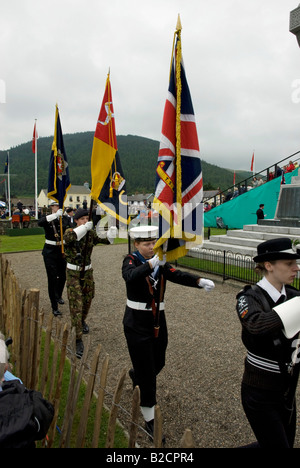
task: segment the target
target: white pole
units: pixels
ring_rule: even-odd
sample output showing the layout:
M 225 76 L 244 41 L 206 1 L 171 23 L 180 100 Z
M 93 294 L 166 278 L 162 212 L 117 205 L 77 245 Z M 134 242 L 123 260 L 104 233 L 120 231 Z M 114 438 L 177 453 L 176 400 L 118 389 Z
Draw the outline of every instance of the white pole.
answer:
M 37 137 L 36 124 L 36 120 L 38 119 L 35 119 L 35 130 L 34 134 L 35 142 L 35 218 L 38 219 L 38 201 L 37 196 L 38 198 L 37 191 Z
M 11 218 L 11 208 L 10 191 L 10 163 L 9 152 L 7 152 L 8 158 L 8 173 L 7 171 L 8 177 L 8 200 L 9 214 L 9 218 Z

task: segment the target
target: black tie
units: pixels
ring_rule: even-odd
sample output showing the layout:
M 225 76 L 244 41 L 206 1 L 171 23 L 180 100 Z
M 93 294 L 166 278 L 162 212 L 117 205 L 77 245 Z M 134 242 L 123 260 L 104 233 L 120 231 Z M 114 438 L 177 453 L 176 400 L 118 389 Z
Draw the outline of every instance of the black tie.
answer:
M 282 304 L 284 301 L 285 303 L 286 297 L 285 295 L 281 295 L 277 302 L 276 301 L 276 305 Z

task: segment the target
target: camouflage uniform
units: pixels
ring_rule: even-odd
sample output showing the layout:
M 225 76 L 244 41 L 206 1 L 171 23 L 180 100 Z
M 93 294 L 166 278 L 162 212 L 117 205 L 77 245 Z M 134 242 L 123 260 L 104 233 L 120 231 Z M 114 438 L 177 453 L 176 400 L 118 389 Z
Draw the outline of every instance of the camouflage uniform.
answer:
M 82 323 L 87 317 L 95 291 L 92 268 L 87 269 L 84 273 L 84 278 L 80 279 L 82 265 L 86 243 L 86 235 L 78 241 L 76 234 L 72 229 L 67 229 L 64 235 L 65 247 L 64 249 L 67 262 L 66 278 L 67 290 L 72 325 L 76 330 L 76 340 L 81 339 L 82 335 Z M 94 245 L 101 243 L 109 243 L 107 239 L 100 239 L 94 230 L 87 232 L 88 238 L 85 267 L 91 266 L 91 256 Z M 68 264 L 73 267 L 77 267 L 77 270 L 68 268 Z

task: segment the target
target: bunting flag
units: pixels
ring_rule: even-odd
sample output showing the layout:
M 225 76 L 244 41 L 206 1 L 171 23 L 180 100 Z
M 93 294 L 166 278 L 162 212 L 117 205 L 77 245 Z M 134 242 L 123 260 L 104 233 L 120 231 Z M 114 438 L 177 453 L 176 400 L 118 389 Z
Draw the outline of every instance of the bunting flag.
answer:
M 91 194 L 91 198 L 97 202 L 104 211 L 122 223 L 128 224 L 126 189 L 125 180 L 118 151 L 115 126 L 115 119 L 109 73 L 108 72 L 104 95 L 95 131 L 93 145 L 91 161 L 91 177 L 92 181 Z
M 184 68 L 181 51 L 181 27 L 179 18 L 174 38 L 169 86 L 164 112 L 160 145 L 156 173 L 156 183 L 153 207 L 159 214 L 159 237 L 154 248 L 161 260 L 171 261 L 185 255 L 191 247 L 196 245 L 201 246 L 203 242 L 203 183 L 200 153 L 196 125 L 192 102 Z
M 56 104 L 56 106 L 54 136 L 49 166 L 48 189 L 48 198 L 49 198 L 59 203 L 59 207 L 63 208 L 67 192 L 71 186 L 69 175 L 69 170 L 67 158 L 64 146 L 61 126 L 58 108 Z
M 251 163 L 251 169 L 250 169 L 253 173 L 254 167 L 254 151 L 253 153 Z
M 32 151 L 35 155 L 37 144 L 37 142 L 38 136 L 36 128 L 36 123 L 35 121 L 34 128 L 32 142 Z

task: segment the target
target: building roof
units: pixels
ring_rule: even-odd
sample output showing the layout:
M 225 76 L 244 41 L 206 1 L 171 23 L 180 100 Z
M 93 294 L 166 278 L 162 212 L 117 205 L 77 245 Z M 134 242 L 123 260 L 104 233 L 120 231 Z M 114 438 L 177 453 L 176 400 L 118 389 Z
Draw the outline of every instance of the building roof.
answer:
M 219 192 L 219 190 L 211 190 L 209 191 L 203 191 L 203 199 L 209 199 L 215 197 Z
M 148 200 L 152 198 L 153 198 L 154 194 L 153 193 L 149 193 L 147 194 L 138 194 L 128 195 L 127 197 L 128 201 L 141 201 Z
M 19 201 L 20 200 L 24 206 L 34 206 L 35 201 L 34 198 L 35 197 L 21 197 L 17 198 L 11 198 L 11 205 L 12 203 L 15 207 Z
M 82 195 L 90 194 L 90 189 L 83 185 L 73 185 L 73 183 L 67 193 L 67 195 L 78 194 L 84 194 Z M 42 189 L 42 190 L 47 198 L 48 191 L 47 189 Z

